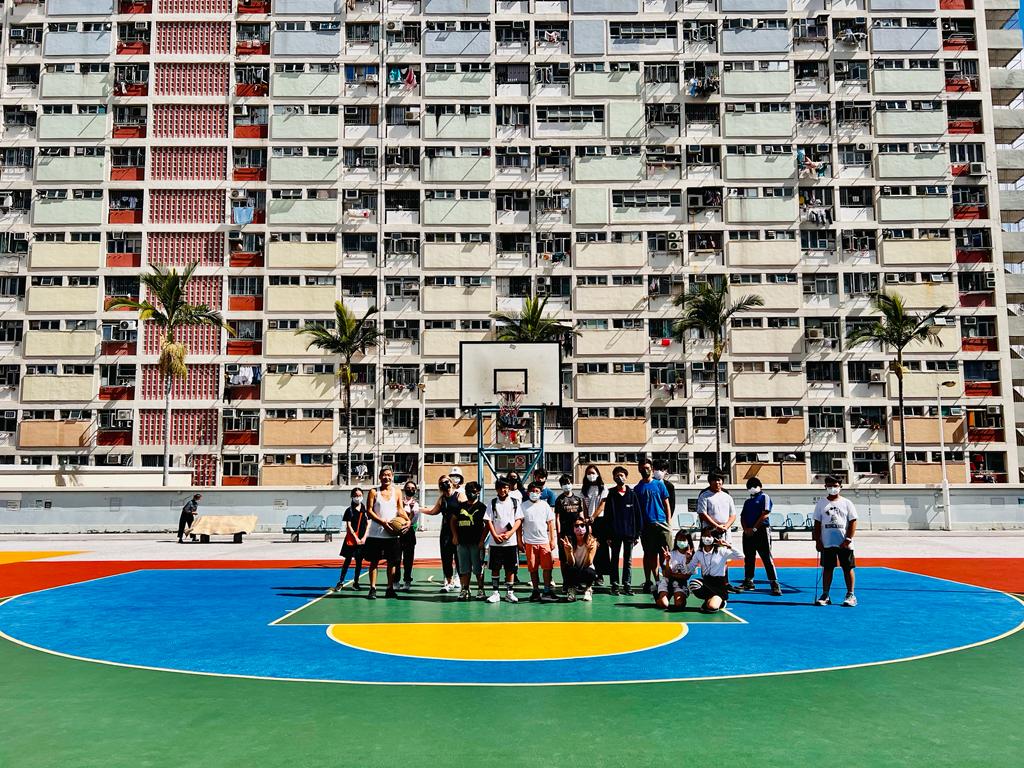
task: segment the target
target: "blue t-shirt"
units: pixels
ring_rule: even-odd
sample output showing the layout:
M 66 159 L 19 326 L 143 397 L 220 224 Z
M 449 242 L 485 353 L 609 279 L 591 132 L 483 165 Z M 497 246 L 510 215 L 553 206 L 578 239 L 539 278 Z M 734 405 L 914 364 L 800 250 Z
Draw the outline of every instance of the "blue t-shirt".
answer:
M 754 526 L 761 517 L 767 512 L 771 512 L 772 508 L 772 503 L 770 497 L 762 492 L 757 495 L 749 498 L 744 502 L 741 514 L 741 524 L 743 528 L 750 528 Z
M 540 500 L 545 501 L 554 509 L 557 498 L 557 494 L 549 488 L 546 487 L 541 490 Z
M 662 481 L 653 478 L 648 480 L 641 480 L 632 488 L 638 497 L 645 523 L 668 523 L 667 511 L 664 505 L 665 500 L 668 496 L 667 488 Z

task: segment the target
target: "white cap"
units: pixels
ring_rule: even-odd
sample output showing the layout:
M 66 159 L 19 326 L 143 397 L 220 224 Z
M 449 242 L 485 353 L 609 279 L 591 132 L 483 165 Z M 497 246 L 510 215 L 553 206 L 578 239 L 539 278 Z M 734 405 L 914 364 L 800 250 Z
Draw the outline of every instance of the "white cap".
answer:
M 448 473 L 449 476 L 456 476 L 460 478 L 465 479 L 463 473 L 459 467 L 452 467 Z

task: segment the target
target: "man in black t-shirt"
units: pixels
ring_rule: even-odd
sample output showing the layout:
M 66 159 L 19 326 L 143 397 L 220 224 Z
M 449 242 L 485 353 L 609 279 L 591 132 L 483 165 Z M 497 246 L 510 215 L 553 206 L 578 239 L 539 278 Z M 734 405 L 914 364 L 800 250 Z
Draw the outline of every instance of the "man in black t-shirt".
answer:
M 485 535 L 484 514 L 487 507 L 479 500 L 481 488 L 478 482 L 472 481 L 465 486 L 466 499 L 460 502 L 449 520 L 453 544 L 456 549 L 456 557 L 461 588 L 459 600 L 470 600 L 470 583 L 471 573 L 476 575 L 478 586 L 477 599 L 484 599 L 484 581 L 482 565 Z
M 563 542 L 563 538 L 572 536 L 576 519 L 580 516 L 587 517 L 582 497 L 575 495 L 570 491 L 560 493 L 555 502 L 555 508 L 559 557 L 560 563 L 567 563 L 567 558 Z M 562 591 L 564 595 L 567 591 L 566 584 L 562 584 Z

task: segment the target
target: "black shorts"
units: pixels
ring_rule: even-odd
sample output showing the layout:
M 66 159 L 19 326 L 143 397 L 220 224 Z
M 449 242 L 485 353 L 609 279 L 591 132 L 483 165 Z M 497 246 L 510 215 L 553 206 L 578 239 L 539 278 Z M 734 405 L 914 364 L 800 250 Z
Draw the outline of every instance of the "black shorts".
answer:
M 701 586 L 693 591 L 693 595 L 698 598 L 705 601 L 713 596 L 717 596 L 726 602 L 728 596 L 727 581 L 725 577 L 717 576 L 703 576 L 701 580 Z
M 515 570 L 518 566 L 518 546 L 495 546 L 493 545 L 489 547 L 489 567 L 492 572 L 496 572 L 503 569 L 507 571 Z
M 670 549 L 673 545 L 673 536 L 669 525 L 665 523 L 658 523 L 648 522 L 644 524 L 641 534 L 641 542 L 644 554 L 649 556 L 660 553 L 666 547 Z
M 382 559 L 389 565 L 397 565 L 400 559 L 400 541 L 397 537 L 391 538 L 382 538 L 368 537 L 363 548 L 363 556 L 368 565 L 372 568 Z
M 823 549 L 821 556 L 821 567 L 828 569 L 835 569 L 837 562 L 844 572 L 851 570 L 856 567 L 854 551 L 850 548 L 834 547 L 828 547 Z

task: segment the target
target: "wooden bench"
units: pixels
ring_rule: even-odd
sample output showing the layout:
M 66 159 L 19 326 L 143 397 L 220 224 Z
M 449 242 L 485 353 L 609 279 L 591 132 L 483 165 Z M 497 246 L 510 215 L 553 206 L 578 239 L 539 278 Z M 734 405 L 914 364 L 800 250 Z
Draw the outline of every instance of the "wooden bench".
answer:
M 219 535 L 232 536 L 234 543 L 242 543 L 243 534 L 254 532 L 258 519 L 256 515 L 201 515 L 185 533 L 192 536 L 198 536 L 201 543 L 209 543 L 211 536 Z

